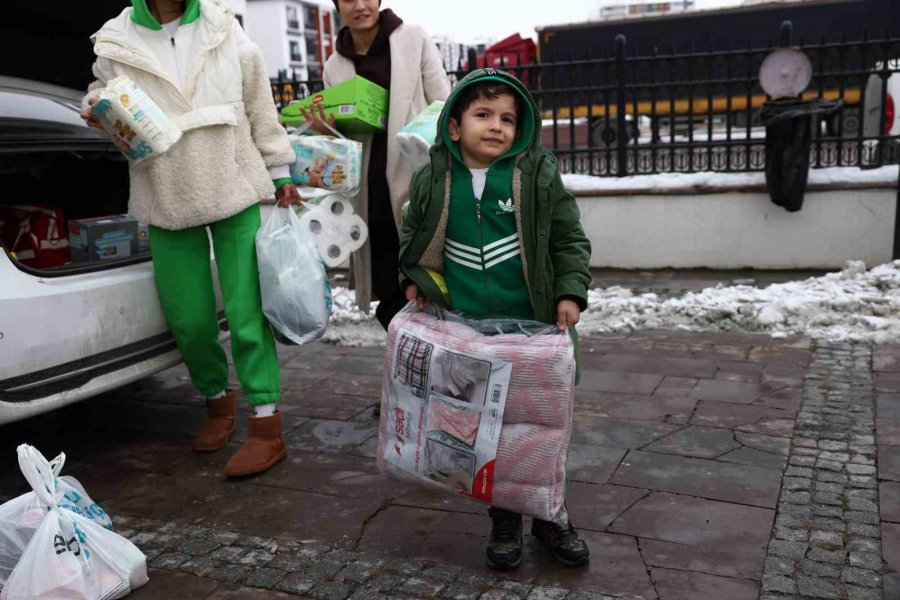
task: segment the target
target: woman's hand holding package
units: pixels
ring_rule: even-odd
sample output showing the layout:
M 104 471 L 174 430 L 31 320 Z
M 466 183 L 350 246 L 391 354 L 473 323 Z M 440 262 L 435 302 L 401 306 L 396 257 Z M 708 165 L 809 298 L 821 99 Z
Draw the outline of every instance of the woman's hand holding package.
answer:
M 98 130 L 103 131 L 103 127 L 100 121 L 92 112 L 90 108 L 85 108 L 80 113 L 81 118 L 85 121 L 88 126 Z M 98 98 L 89 98 L 88 103 L 91 107 L 98 102 Z
M 334 115 L 326 118 L 324 113 L 324 109 L 321 104 L 317 104 L 309 111 L 305 109 L 301 108 L 301 112 L 306 122 L 310 122 L 310 129 L 324 135 L 333 135 L 333 129 L 336 129 L 336 121 Z
M 562 300 L 558 303 L 557 310 L 557 326 L 563 331 L 567 331 L 568 327 L 573 326 L 573 327 L 580 321 L 580 310 L 577 304 L 571 300 Z
M 293 205 L 301 204 L 303 201 L 296 187 L 291 183 L 286 183 L 277 189 L 275 193 L 276 203 L 278 207 L 287 208 Z

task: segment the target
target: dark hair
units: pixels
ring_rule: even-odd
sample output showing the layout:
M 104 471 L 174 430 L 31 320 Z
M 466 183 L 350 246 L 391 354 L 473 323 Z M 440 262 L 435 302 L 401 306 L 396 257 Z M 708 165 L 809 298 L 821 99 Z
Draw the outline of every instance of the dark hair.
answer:
M 485 82 L 475 83 L 463 89 L 451 110 L 450 116 L 459 124 L 463 113 L 477 100 L 482 99 L 493 100 L 504 95 L 508 95 L 512 96 L 515 102 L 517 124 L 517 130 L 519 127 L 519 118 L 523 112 L 523 104 L 521 96 L 508 84 L 495 81 L 487 81 Z

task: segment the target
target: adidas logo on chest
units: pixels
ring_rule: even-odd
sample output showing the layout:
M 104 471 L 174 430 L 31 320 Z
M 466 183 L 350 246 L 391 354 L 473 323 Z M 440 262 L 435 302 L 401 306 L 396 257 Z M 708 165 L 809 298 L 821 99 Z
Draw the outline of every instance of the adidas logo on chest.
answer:
M 512 198 L 506 200 L 498 200 L 499 210 L 495 211 L 495 215 L 512 215 L 515 213 L 515 209 Z

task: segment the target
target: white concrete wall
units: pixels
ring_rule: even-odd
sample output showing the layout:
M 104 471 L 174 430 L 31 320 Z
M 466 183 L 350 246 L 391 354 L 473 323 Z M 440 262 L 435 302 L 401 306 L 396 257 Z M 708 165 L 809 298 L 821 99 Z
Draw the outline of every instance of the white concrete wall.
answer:
M 637 269 L 670 268 L 749 268 L 772 269 L 813 268 L 831 269 L 841 267 L 848 259 L 861 259 L 871 266 L 891 261 L 897 198 L 896 186 L 882 188 L 829 191 L 808 191 L 801 212 L 789 213 L 772 203 L 765 192 L 718 192 L 703 194 L 582 196 L 577 198 L 585 231 L 593 244 L 591 266 Z
M 287 69 L 290 73 L 289 62 L 289 50 L 287 40 L 287 30 L 286 3 L 282 0 L 251 0 L 247 7 L 248 13 L 245 19 L 245 29 L 248 35 L 260 48 L 263 54 L 269 77 L 276 77 L 280 69 Z

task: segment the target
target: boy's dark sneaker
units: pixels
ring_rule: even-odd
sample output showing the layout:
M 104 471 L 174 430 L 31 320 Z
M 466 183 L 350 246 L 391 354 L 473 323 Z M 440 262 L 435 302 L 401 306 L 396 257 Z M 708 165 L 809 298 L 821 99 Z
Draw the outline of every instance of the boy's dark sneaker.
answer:
M 491 537 L 487 547 L 487 565 L 491 568 L 499 570 L 505 570 L 517 568 L 520 564 L 522 559 L 522 515 L 502 509 L 491 507 L 489 513 L 493 522 Z
M 579 538 L 578 534 L 570 522 L 564 527 L 558 524 L 533 518 L 531 533 L 548 548 L 555 561 L 565 566 L 573 567 L 586 565 L 589 561 L 590 554 L 586 542 Z

